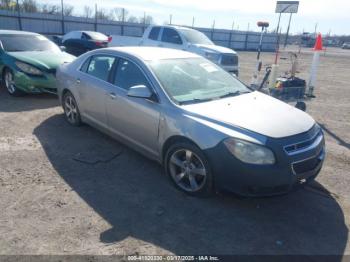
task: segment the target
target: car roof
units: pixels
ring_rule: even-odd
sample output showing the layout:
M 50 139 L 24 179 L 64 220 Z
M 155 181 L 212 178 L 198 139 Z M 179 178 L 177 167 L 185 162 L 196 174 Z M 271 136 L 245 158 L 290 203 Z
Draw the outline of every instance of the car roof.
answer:
M 122 52 L 139 58 L 139 59 L 147 61 L 158 60 L 170 59 L 187 58 L 196 58 L 201 56 L 192 53 L 174 49 L 167 48 L 153 47 L 136 46 L 134 47 L 114 47 L 106 48 L 106 50 Z
M 10 30 L 0 30 L 0 36 L 1 34 L 12 35 L 40 35 L 37 33 L 25 31 L 11 30 Z

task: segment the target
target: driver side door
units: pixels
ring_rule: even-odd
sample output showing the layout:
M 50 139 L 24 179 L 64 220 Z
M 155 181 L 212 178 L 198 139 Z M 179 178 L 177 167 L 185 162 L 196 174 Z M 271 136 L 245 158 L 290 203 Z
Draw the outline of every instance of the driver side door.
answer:
M 160 113 L 160 103 L 148 99 L 132 97 L 128 96 L 128 92 L 131 87 L 138 85 L 144 85 L 149 88 L 153 93 L 149 80 L 140 67 L 135 63 L 127 59 L 119 58 L 115 68 L 112 91 L 106 103 L 109 129 L 117 135 L 125 139 L 139 148 L 151 154 L 155 157 L 158 157 L 158 132 Z

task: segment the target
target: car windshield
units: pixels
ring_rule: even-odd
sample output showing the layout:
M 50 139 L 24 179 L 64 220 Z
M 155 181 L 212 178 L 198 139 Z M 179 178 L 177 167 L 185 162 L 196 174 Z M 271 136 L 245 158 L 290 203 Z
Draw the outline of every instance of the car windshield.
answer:
M 34 51 L 41 51 L 60 52 L 60 50 L 58 46 L 52 42 L 50 41 L 45 37 L 41 35 L 12 35 L 8 34 L 10 35 L 0 35 L 0 39 L 2 43 L 3 47 L 6 52 L 11 52 Z
M 182 33 L 185 38 L 187 42 L 194 44 L 198 44 L 213 45 L 213 42 L 204 34 L 198 31 L 189 29 L 179 29 L 178 31 Z
M 170 59 L 149 61 L 148 63 L 154 73 L 169 96 L 176 102 L 180 104 L 188 104 L 201 102 L 233 96 L 239 95 L 244 93 L 251 92 L 248 88 L 233 76 L 213 63 L 203 58 L 184 58 L 180 59 Z
M 90 38 L 94 40 L 107 41 L 108 39 L 109 38 L 105 35 L 101 33 L 97 32 L 92 32 L 88 31 L 90 32 L 84 32 L 90 37 L 92 37 Z

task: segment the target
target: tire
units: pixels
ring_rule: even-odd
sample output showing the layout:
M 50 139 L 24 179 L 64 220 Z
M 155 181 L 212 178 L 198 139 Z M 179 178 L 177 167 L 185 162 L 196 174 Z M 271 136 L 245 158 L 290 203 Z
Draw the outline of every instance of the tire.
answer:
M 213 178 L 209 162 L 201 150 L 193 144 L 188 142 L 182 142 L 172 145 L 166 152 L 164 164 L 165 171 L 171 180 L 178 189 L 192 196 L 201 197 L 207 197 L 213 194 Z
M 296 103 L 295 107 L 305 112 L 306 110 L 306 103 L 304 102 L 297 102 L 297 105 Z
M 68 91 L 64 94 L 63 99 L 63 106 L 65 117 L 68 123 L 72 125 L 73 126 L 79 126 L 82 124 L 80 112 L 76 101 L 73 95 L 70 91 Z
M 23 96 L 25 93 L 16 87 L 15 83 L 14 82 L 14 77 L 13 73 L 10 69 L 6 68 L 4 71 L 3 76 L 3 84 L 9 94 L 16 97 Z

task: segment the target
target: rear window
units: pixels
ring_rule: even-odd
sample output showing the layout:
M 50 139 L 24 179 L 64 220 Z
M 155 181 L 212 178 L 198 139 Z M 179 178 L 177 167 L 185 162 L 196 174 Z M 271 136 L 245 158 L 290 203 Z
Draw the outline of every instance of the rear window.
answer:
M 175 44 L 177 44 L 181 45 L 182 43 L 182 41 L 180 35 L 174 29 L 168 28 L 164 28 L 163 31 L 162 37 L 161 41 L 164 42 Z
M 3 47 L 6 52 L 13 52 L 36 51 L 41 51 L 60 52 L 60 50 L 57 45 L 50 41 L 45 37 L 41 35 L 27 35 L 13 34 L 9 34 L 7 35 L 0 35 L 0 39 L 2 43 Z
M 97 32 L 84 32 L 84 34 L 85 34 L 93 40 L 108 41 L 108 37 L 105 35 L 101 33 Z
M 153 27 L 149 35 L 149 39 L 156 40 L 158 39 L 158 36 L 160 31 L 160 27 Z

